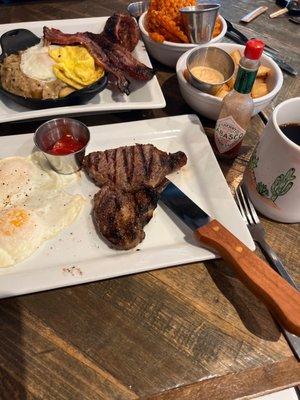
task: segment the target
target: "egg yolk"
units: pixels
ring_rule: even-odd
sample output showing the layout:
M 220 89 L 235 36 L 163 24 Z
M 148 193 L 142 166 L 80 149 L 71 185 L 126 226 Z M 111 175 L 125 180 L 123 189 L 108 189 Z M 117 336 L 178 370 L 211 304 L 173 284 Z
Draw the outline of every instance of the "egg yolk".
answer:
M 26 210 L 22 209 L 13 209 L 4 213 L 4 215 L 0 216 L 0 233 L 5 236 L 12 236 L 16 230 L 20 229 L 24 225 L 28 222 L 29 218 L 29 215 Z

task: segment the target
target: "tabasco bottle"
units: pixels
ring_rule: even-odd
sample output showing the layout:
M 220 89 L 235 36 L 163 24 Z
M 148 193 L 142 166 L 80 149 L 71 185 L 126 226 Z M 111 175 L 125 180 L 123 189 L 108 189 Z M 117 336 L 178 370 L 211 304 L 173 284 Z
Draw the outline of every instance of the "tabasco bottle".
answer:
M 214 136 L 214 149 L 218 157 L 229 158 L 233 158 L 238 154 L 245 134 L 253 112 L 254 106 L 251 94 L 252 89 L 260 63 L 259 60 L 262 54 L 264 47 L 264 41 L 253 39 L 247 42 L 245 47 L 244 56 L 240 61 L 234 88 L 229 94 L 224 97 L 219 117 L 216 124 Z

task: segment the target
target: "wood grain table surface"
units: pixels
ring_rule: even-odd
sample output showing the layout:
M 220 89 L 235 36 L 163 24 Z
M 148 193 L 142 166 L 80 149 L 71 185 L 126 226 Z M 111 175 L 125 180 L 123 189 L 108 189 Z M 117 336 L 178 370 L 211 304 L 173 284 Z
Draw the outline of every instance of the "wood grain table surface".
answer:
M 221 260 L 176 267 L 83 285 L 8 299 L 0 300 L 0 400 L 20 399 L 75 400 L 150 398 L 148 399 L 217 400 L 243 399 L 300 384 L 300 367 L 280 331 L 267 310 L 236 278 L 229 267 Z M 126 10 L 126 1 L 98 0 L 36 1 L 0 6 L 0 23 L 10 23 L 23 21 L 106 16 L 117 10 Z M 146 110 L 78 118 L 89 125 L 95 125 L 182 114 L 194 112 L 183 102 L 174 71 L 153 61 L 167 104 L 166 109 L 150 111 Z M 300 71 L 300 27 L 288 21 L 287 16 L 272 20 L 265 14 L 241 29 L 252 37 L 258 34 L 275 47 Z M 299 224 L 279 224 L 262 217 L 269 242 L 281 258 L 296 282 L 300 282 Z M 261 119 L 254 117 L 240 155 L 235 161 L 220 164 L 231 189 L 238 185 L 254 145 L 263 129 Z M 247 12 L 260 5 L 268 5 L 271 12 L 278 9 L 273 1 L 224 0 L 221 13 L 235 24 Z M 285 75 L 283 87 L 274 104 L 300 94 L 300 79 Z M 35 121 L 0 125 L 1 135 L 31 132 L 41 123 Z M 204 126 L 212 126 L 211 122 L 200 116 Z

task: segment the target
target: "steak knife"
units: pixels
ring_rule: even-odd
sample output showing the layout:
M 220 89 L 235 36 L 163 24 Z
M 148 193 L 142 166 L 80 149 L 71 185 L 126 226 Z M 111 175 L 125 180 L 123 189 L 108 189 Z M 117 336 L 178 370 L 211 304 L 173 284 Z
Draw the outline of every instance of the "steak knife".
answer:
M 197 205 L 176 186 L 171 181 L 167 181 L 160 195 L 160 200 L 189 227 L 200 241 L 219 253 L 225 261 L 231 265 L 237 276 L 269 309 L 272 313 L 288 331 L 300 336 L 300 293 L 271 268 L 266 262 L 262 260 L 219 222 L 211 217 Z

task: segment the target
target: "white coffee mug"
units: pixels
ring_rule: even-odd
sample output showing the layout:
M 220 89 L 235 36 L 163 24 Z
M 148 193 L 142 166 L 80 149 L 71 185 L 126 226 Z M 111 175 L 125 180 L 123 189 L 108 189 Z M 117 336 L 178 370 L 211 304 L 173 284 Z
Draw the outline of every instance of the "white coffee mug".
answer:
M 300 222 L 300 146 L 284 135 L 279 126 L 283 124 L 295 123 L 300 125 L 300 97 L 296 97 L 285 101 L 277 106 L 274 110 L 271 118 L 266 126 L 258 144 L 253 153 L 246 169 L 243 180 L 246 186 L 249 195 L 256 209 L 266 216 L 277 221 L 291 223 Z

